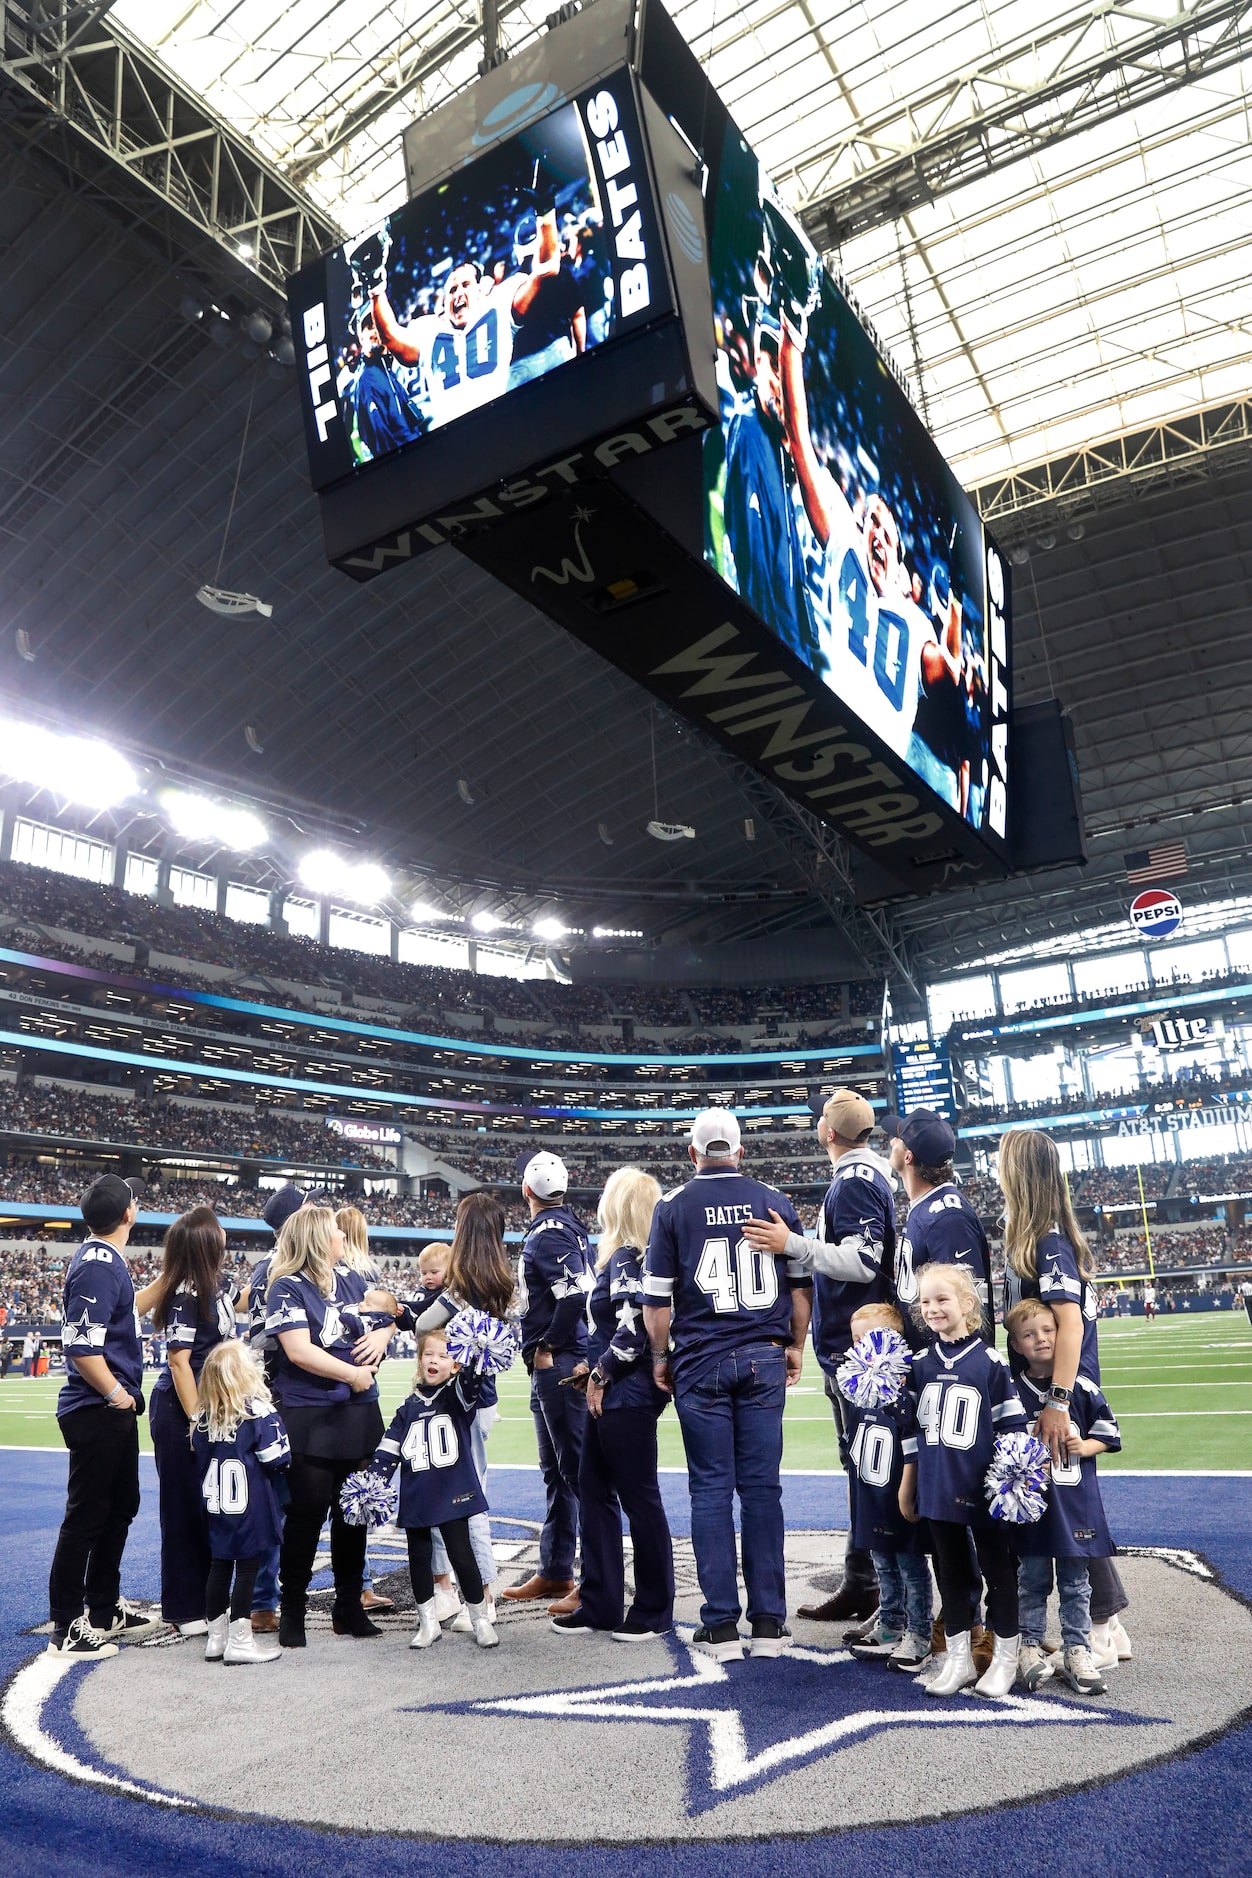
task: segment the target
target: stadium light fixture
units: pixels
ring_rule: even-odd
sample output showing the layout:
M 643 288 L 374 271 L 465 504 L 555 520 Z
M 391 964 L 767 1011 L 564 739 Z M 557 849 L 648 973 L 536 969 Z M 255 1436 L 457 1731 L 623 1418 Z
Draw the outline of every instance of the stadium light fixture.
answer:
M 371 862 L 354 863 L 328 850 L 313 850 L 304 856 L 298 869 L 301 881 L 318 894 L 339 896 L 363 905 L 373 905 L 387 897 L 391 889 L 390 878 L 382 868 Z
M 538 920 L 534 923 L 532 930 L 535 937 L 546 940 L 555 941 L 567 935 L 571 930 L 557 917 L 546 917 Z
M 420 923 L 429 923 L 450 921 L 455 922 L 461 920 L 462 915 L 442 910 L 425 901 L 418 900 L 413 903 L 409 910 L 411 918 Z
M 175 831 L 188 838 L 219 843 L 235 851 L 242 852 L 256 848 L 267 840 L 268 831 L 259 818 L 249 810 L 184 791 L 166 791 L 160 799 L 166 816 Z
M 0 723 L 0 775 L 49 791 L 61 799 L 97 810 L 107 809 L 138 790 L 138 777 L 122 754 L 95 740 L 52 732 L 37 725 L 5 722 Z
M 494 914 L 488 911 L 479 911 L 471 915 L 470 924 L 477 931 L 483 933 L 489 933 L 498 929 L 503 922 Z

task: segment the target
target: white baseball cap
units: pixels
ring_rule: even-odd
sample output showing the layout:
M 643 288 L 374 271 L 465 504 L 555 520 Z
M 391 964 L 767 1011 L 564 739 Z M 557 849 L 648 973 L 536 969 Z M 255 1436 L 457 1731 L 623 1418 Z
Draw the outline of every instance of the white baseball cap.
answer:
M 537 1199 L 547 1199 L 557 1195 L 562 1195 L 568 1190 L 568 1174 L 564 1163 L 553 1152 L 541 1151 L 533 1156 L 526 1164 L 522 1176 L 523 1183 Z
M 729 1158 L 737 1152 L 741 1144 L 740 1128 L 736 1119 L 727 1109 L 715 1107 L 701 1112 L 692 1125 L 690 1140 L 697 1153 L 702 1156 L 721 1155 Z

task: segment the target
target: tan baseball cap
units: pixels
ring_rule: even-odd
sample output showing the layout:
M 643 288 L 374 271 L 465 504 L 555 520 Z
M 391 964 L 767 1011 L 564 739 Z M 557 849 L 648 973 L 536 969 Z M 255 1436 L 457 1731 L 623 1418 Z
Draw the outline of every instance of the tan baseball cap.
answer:
M 874 1112 L 869 1102 L 853 1090 L 843 1089 L 834 1092 L 825 1102 L 822 1113 L 831 1130 L 845 1140 L 855 1142 L 874 1127 Z

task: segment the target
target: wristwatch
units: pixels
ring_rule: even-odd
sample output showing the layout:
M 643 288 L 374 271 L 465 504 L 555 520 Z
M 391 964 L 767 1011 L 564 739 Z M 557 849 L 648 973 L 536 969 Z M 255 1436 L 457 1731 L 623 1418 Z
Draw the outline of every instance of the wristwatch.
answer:
M 588 1382 L 601 1390 L 607 1387 L 608 1380 L 598 1364 L 589 1371 Z
M 1051 1384 L 1048 1391 L 1048 1404 L 1065 1407 L 1070 1405 L 1072 1398 L 1072 1391 L 1059 1385 Z

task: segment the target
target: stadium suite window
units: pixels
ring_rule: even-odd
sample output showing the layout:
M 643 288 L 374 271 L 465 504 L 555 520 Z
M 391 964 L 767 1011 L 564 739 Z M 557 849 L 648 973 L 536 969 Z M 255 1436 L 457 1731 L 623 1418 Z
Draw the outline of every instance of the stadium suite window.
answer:
M 132 853 L 127 856 L 125 871 L 125 888 L 128 892 L 150 898 L 155 896 L 158 881 L 159 867 L 155 858 L 145 855 Z
M 319 912 L 315 902 L 289 896 L 284 903 L 283 916 L 290 935 L 300 937 L 305 937 L 317 940 L 319 936 Z
M 216 877 L 191 870 L 171 866 L 169 878 L 171 897 L 176 905 L 211 910 L 216 909 L 217 885 Z
M 112 847 L 100 841 L 18 817 L 14 821 L 12 855 L 14 861 L 44 867 L 53 871 L 98 883 L 112 883 L 114 857 Z
M 478 974 L 521 979 L 544 978 L 548 975 L 545 962 L 540 959 L 523 959 L 517 955 L 486 947 L 480 942 L 476 948 Z
M 442 967 L 446 969 L 467 970 L 469 957 L 468 942 L 465 938 L 436 936 L 408 929 L 402 929 L 399 934 L 398 951 L 400 962 L 404 963 Z
M 1068 1000 L 1070 993 L 1069 971 L 1066 964 L 1059 963 L 998 974 L 1002 1012 L 1006 1015 L 1054 1000 Z
M 1181 984 L 1200 981 L 1206 973 L 1224 973 L 1227 969 L 1226 945 L 1222 939 L 1213 939 L 1180 946 L 1165 946 L 1148 954 L 1153 981 L 1158 984 Z
M 931 1034 L 936 1037 L 944 1036 L 956 1020 L 992 1017 L 996 1014 L 994 982 L 990 973 L 946 981 L 939 981 L 927 989 Z
M 384 956 L 390 954 L 390 924 L 385 920 L 350 912 L 340 908 L 332 908 L 329 916 L 328 941 L 331 946 Z
M 1147 985 L 1150 981 L 1147 961 L 1142 951 L 1135 950 L 1074 961 L 1073 968 L 1076 993 L 1081 997 L 1112 995 Z
M 228 917 L 240 922 L 267 926 L 270 916 L 270 895 L 265 891 L 237 883 L 228 883 L 225 904 L 225 912 Z

